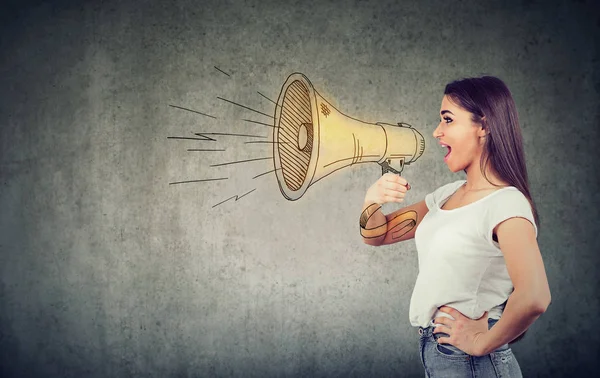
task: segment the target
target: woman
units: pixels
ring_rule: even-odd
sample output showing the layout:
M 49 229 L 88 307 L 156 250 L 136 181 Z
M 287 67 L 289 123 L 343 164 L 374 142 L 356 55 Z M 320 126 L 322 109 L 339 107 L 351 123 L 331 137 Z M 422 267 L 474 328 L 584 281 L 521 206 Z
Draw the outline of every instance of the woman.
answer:
M 508 344 L 521 336 L 527 329 L 547 308 L 550 302 L 550 292 L 541 256 L 536 239 L 538 218 L 530 193 L 516 108 L 509 90 L 500 79 L 488 76 L 455 81 L 446 86 L 440 110 L 441 121 L 432 134 L 447 151 L 444 161 L 452 172 L 464 171 L 467 178 L 442 186 L 417 203 L 386 215 L 379 210 L 384 202 L 402 202 L 410 187 L 403 177 L 387 173 L 367 190 L 361 218 L 361 232 L 366 244 L 383 245 L 415 238 L 419 261 L 419 273 L 410 303 L 410 321 L 413 326 L 419 327 L 421 360 L 427 377 L 521 377 L 520 368 Z

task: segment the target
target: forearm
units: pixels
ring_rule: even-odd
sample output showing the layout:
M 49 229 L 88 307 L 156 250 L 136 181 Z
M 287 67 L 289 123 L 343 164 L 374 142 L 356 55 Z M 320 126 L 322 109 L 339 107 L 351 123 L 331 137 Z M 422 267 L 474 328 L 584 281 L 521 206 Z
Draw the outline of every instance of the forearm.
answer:
M 397 217 L 396 221 L 398 224 L 388 225 L 389 216 L 384 215 L 381 210 L 381 205 L 385 203 L 400 203 L 404 201 L 405 194 L 410 187 L 405 179 L 398 175 L 387 172 L 367 190 L 364 201 L 360 218 L 360 230 L 363 241 L 367 244 L 377 246 L 394 242 L 400 241 L 402 237 L 416 225 L 416 212 L 413 211 L 403 217 Z M 392 231 L 390 235 L 387 234 Z
M 515 291 L 510 296 L 505 307 L 502 317 L 488 332 L 482 334 L 478 342 L 481 346 L 482 351 L 482 355 L 488 354 L 495 350 L 501 346 L 512 341 L 528 329 L 539 316 L 545 311 L 547 304 L 541 303 L 538 297 L 526 291 Z

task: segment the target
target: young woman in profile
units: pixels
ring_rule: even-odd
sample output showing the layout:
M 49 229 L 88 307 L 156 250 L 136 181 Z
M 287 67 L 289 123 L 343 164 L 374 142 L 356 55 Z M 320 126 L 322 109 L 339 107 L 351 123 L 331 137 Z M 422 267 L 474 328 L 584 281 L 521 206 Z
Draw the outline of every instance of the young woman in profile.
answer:
M 403 177 L 389 173 L 382 176 L 367 191 L 360 221 L 362 238 L 368 244 L 378 246 L 415 238 L 418 253 L 419 271 L 410 304 L 410 319 L 412 326 L 419 327 L 421 360 L 427 377 L 522 377 L 520 367 L 508 344 L 518 339 L 547 308 L 551 299 L 545 270 L 537 242 L 537 213 L 530 192 L 516 107 L 508 87 L 498 78 L 487 76 L 456 81 L 446 85 L 440 111 L 440 123 L 432 134 L 447 151 L 444 161 L 452 172 L 464 171 L 467 178 L 444 185 L 426 196 L 424 200 L 386 215 L 380 209 L 384 202 L 402 202 L 410 187 Z

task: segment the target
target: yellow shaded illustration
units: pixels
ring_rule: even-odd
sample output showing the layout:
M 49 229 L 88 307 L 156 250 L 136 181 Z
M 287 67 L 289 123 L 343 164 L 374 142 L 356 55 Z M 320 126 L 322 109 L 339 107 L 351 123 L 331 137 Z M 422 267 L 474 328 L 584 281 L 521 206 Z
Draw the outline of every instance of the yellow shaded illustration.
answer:
M 276 104 L 273 137 L 273 159 L 277 178 L 281 192 L 287 200 L 298 200 L 311 185 L 338 170 L 358 163 L 376 163 L 380 165 L 383 173 L 390 172 L 400 174 L 405 166 L 415 161 L 423 154 L 425 147 L 424 138 L 417 130 L 406 124 L 368 123 L 343 114 L 334 107 L 317 92 L 306 76 L 300 73 L 294 73 L 288 77 L 282 88 Z
M 360 227 L 361 237 L 370 239 L 377 238 L 385 235 L 389 236 L 391 240 L 395 240 L 399 239 L 404 235 L 412 230 L 417 225 L 417 211 L 409 210 L 396 215 L 383 224 L 373 227 L 367 227 L 368 221 L 377 210 L 381 208 L 381 205 L 377 204 L 372 204 L 363 211 L 360 218 Z
M 227 168 L 235 165 L 242 166 L 245 172 L 252 171 L 247 166 L 259 167 L 257 174 L 248 181 L 249 187 L 232 187 L 227 195 L 214 204 L 213 208 L 227 203 L 235 202 L 257 191 L 255 181 L 274 173 L 281 192 L 286 199 L 292 201 L 300 199 L 309 187 L 318 181 L 340 169 L 363 163 L 375 163 L 379 165 L 383 174 L 389 172 L 400 175 L 406 165 L 413 163 L 423 154 L 425 147 L 424 137 L 415 129 L 406 123 L 391 124 L 382 122 L 370 123 L 349 116 L 341 112 L 319 94 L 305 75 L 300 73 L 291 73 L 282 85 L 277 101 L 259 91 L 255 92 L 268 102 L 269 109 L 253 108 L 236 99 L 215 96 L 219 100 L 243 110 L 242 121 L 256 127 L 267 127 L 271 129 L 268 133 L 240 131 L 233 129 L 231 120 L 226 115 L 212 114 L 185 106 L 168 104 L 173 110 L 190 112 L 207 120 L 207 130 L 195 130 L 188 134 L 168 136 L 167 139 L 182 141 L 190 146 L 187 151 L 219 159 L 227 149 L 243 149 L 254 155 L 245 158 L 233 160 L 229 159 L 208 163 L 211 168 L 215 168 L 214 173 L 204 177 L 187 177 L 172 181 L 168 185 L 195 184 L 208 185 L 215 182 L 226 182 L 230 179 Z M 231 81 L 233 76 L 215 65 L 214 69 Z M 259 168 L 266 163 L 271 167 Z

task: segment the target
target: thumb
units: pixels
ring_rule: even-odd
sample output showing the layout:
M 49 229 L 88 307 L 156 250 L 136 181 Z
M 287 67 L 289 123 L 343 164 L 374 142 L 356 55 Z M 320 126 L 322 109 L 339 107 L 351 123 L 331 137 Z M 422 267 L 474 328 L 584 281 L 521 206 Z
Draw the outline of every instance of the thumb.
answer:
M 486 321 L 488 317 L 489 311 L 485 311 L 484 313 L 478 320 L 486 319 Z

